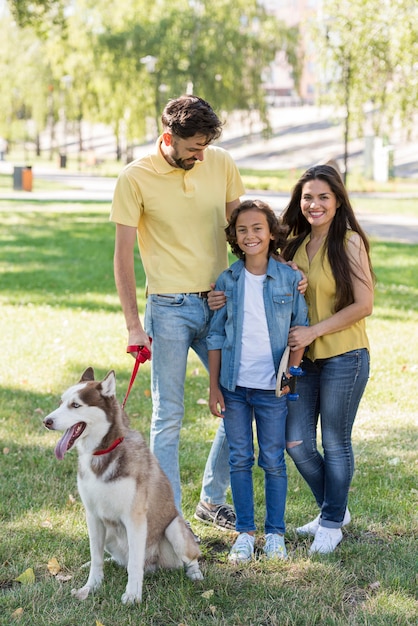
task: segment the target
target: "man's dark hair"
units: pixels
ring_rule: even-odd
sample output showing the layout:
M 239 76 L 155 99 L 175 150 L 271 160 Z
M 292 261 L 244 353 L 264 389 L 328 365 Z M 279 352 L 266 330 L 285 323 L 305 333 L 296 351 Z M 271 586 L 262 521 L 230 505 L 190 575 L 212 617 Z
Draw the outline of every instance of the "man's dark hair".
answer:
M 161 117 L 162 125 L 164 130 L 169 130 L 175 135 L 181 138 L 186 139 L 198 134 L 204 135 L 209 143 L 219 138 L 222 131 L 222 123 L 211 107 L 208 102 L 196 96 L 190 95 L 183 95 L 178 98 L 170 100 L 165 107 Z

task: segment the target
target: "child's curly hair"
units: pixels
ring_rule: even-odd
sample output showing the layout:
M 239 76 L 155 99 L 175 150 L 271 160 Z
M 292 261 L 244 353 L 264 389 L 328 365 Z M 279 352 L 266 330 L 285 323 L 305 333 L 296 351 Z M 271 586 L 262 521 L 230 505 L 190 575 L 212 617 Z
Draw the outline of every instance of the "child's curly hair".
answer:
M 269 256 L 278 254 L 280 249 L 284 247 L 286 240 L 288 231 L 287 227 L 282 225 L 272 208 L 266 203 L 260 200 L 246 200 L 241 203 L 232 213 L 228 224 L 225 230 L 227 240 L 230 245 L 232 252 L 240 259 L 245 259 L 245 254 L 240 248 L 237 243 L 236 230 L 236 223 L 239 215 L 245 211 L 254 210 L 263 213 L 266 217 L 270 232 L 273 236 L 270 242 L 268 254 Z

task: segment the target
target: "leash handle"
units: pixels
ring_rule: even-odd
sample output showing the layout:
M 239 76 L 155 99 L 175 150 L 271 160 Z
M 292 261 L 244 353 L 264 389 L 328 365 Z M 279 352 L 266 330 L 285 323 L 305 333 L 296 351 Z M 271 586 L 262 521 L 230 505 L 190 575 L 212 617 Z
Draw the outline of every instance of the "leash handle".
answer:
M 136 377 L 140 364 L 145 362 L 150 359 L 151 353 L 148 348 L 144 346 L 134 345 L 129 345 L 126 350 L 127 353 L 135 352 L 136 350 L 137 353 L 131 377 L 127 391 L 124 399 L 122 403 L 122 408 L 124 409 L 127 400 Z M 150 337 L 150 343 L 152 340 Z

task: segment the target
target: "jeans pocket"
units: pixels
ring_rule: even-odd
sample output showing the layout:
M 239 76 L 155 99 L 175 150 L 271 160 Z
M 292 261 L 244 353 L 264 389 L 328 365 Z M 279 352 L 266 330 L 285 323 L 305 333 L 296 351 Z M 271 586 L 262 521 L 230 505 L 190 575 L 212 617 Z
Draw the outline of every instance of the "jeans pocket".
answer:
M 182 293 L 172 293 L 170 294 L 152 294 L 150 297 L 152 305 L 164 307 L 181 306 L 184 302 L 186 296 Z

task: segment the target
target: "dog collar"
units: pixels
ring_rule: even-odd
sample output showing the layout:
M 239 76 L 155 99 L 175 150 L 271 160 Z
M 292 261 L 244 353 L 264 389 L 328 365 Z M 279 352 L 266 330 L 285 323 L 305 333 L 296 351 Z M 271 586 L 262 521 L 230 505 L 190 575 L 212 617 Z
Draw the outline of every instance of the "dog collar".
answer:
M 125 438 L 121 437 L 117 439 L 106 449 L 102 450 L 98 450 L 93 453 L 94 456 L 97 456 L 106 454 L 114 450 L 124 439 Z

